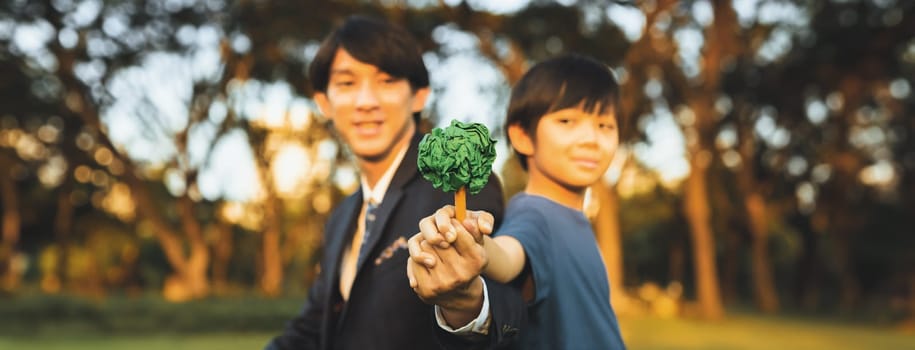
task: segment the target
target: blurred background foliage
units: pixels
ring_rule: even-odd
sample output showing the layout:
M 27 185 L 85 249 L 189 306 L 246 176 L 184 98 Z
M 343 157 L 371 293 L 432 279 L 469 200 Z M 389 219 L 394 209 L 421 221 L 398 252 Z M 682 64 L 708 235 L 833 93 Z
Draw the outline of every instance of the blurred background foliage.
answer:
M 327 120 L 317 113 L 305 71 L 323 36 L 346 16 L 358 13 L 383 17 L 404 26 L 421 41 L 432 76 L 433 100 L 426 111 L 427 128 L 456 118 L 487 123 L 505 147 L 501 122 L 511 84 L 534 62 L 568 50 L 593 55 L 615 69 L 623 87 L 621 106 L 625 144 L 603 182 L 591 189 L 589 209 L 608 268 L 616 310 L 622 314 L 721 319 L 731 310 L 853 316 L 915 329 L 915 98 L 915 3 L 893 0 L 734 0 L 557 1 L 395 0 L 356 1 L 10 0 L 0 4 L 0 204 L 0 299 L 9 314 L 53 312 L 32 300 L 37 295 L 61 295 L 50 300 L 89 300 L 162 298 L 172 302 L 240 296 L 299 297 L 314 279 L 324 219 L 337 202 L 358 186 L 358 174 Z M 503 147 L 497 164 L 508 196 L 523 188 L 524 174 Z

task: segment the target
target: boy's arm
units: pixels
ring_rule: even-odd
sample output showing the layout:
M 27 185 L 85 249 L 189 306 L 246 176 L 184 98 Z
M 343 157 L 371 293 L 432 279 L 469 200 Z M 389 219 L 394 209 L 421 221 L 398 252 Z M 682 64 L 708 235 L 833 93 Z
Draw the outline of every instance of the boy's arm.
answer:
M 467 217 L 462 224 L 464 230 L 475 235 L 474 239 L 484 247 L 487 260 L 483 274 L 487 277 L 502 283 L 507 283 L 513 280 L 522 271 L 525 261 L 525 254 L 522 246 L 516 238 L 510 236 L 490 237 L 494 221 L 493 216 L 485 211 L 467 211 Z M 438 210 L 432 215 L 422 220 L 419 225 L 420 233 L 416 236 L 420 241 L 416 243 L 426 244 L 445 250 L 455 243 L 456 233 L 460 225 L 454 217 L 454 207 L 449 205 Z M 413 249 L 413 259 L 416 259 L 428 268 L 434 267 L 438 259 L 434 256 L 419 249 Z
M 516 238 L 509 236 L 501 236 L 495 237 L 485 236 L 483 239 L 483 246 L 486 252 L 488 262 L 483 272 L 485 276 L 501 283 L 508 283 L 515 279 L 523 270 L 526 258 L 524 250 L 521 244 Z

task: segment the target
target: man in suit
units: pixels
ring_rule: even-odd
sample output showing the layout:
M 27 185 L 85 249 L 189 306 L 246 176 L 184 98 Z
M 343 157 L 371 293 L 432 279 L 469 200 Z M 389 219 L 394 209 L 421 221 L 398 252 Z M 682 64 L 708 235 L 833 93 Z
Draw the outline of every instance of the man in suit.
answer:
M 361 189 L 345 199 L 332 213 L 326 225 L 321 269 L 301 313 L 289 322 L 284 332 L 269 343 L 266 349 L 432 349 L 444 347 L 497 347 L 512 340 L 518 329 L 524 308 L 519 291 L 507 286 L 456 272 L 450 274 L 448 288 L 432 302 L 440 306 L 438 310 L 420 300 L 411 288 L 406 275 L 408 253 L 405 241 L 418 231 L 419 220 L 452 201 L 453 196 L 435 189 L 417 172 L 418 119 L 429 92 L 428 74 L 415 39 L 404 29 L 383 21 L 361 17 L 350 17 L 323 42 L 309 68 L 309 75 L 315 90 L 314 99 L 323 114 L 332 120 L 335 130 L 351 151 L 361 174 Z M 489 183 L 478 195 L 469 197 L 468 206 L 493 213 L 499 223 L 503 209 L 502 194 L 498 180 L 491 174 Z M 481 251 L 467 249 L 451 256 L 447 262 L 462 266 L 468 259 L 486 263 Z

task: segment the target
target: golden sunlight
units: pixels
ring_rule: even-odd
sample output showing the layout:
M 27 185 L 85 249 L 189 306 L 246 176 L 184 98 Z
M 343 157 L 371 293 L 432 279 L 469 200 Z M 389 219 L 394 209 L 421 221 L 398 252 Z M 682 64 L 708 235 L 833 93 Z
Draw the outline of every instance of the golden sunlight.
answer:
M 272 159 L 270 173 L 279 196 L 286 198 L 303 196 L 307 190 L 306 186 L 311 167 L 311 158 L 307 150 L 301 143 L 293 141 L 286 141 L 279 148 Z
M 113 214 L 123 221 L 128 222 L 132 221 L 135 217 L 135 205 L 129 188 L 125 183 L 118 182 L 112 186 L 102 201 L 102 207 L 108 212 Z
M 234 224 L 240 222 L 244 214 L 245 209 L 243 204 L 233 201 L 229 201 L 222 205 L 220 212 L 223 218 L 226 222 Z

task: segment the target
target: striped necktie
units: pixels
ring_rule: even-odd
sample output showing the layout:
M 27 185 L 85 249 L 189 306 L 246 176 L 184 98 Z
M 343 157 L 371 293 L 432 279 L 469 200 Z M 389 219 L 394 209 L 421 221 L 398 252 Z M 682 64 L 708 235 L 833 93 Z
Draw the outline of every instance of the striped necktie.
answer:
M 376 219 L 375 212 L 377 205 L 371 201 L 369 201 L 366 207 L 365 217 L 364 222 L 364 229 L 362 241 L 359 252 L 359 257 L 357 262 L 357 266 L 360 266 L 362 262 L 368 253 L 366 250 L 366 245 L 370 238 L 372 232 L 371 230 Z

